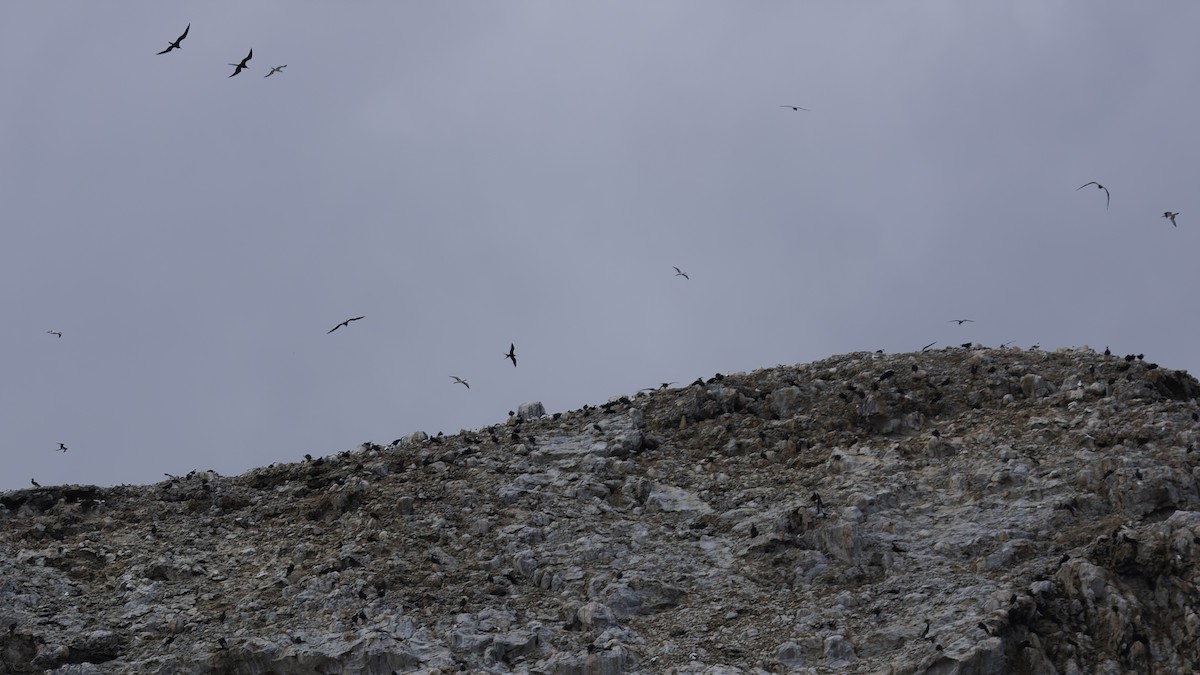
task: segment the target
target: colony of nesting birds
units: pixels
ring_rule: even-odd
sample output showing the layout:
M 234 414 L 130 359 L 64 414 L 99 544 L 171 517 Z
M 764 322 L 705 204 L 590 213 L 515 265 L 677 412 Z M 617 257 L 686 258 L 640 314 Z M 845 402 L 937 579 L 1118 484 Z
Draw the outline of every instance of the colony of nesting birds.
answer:
M 0 494 L 0 672 L 121 673 L 815 673 L 1056 673 L 1200 671 L 1200 465 L 1200 381 L 1136 356 L 1081 349 L 1052 352 L 966 345 L 905 354 L 853 353 L 808 364 L 702 378 L 682 386 L 665 385 L 576 410 L 549 412 L 530 401 L 500 424 L 450 436 L 414 432 L 386 445 L 367 442 L 351 450 L 226 477 L 200 470 L 143 487 L 63 486 Z

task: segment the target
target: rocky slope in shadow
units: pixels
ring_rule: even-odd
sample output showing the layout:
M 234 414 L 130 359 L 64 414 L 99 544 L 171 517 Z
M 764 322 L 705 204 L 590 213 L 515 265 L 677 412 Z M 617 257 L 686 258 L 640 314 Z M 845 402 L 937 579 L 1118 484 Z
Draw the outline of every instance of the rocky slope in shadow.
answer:
M 390 673 L 394 672 L 653 673 L 1172 673 L 1200 671 L 1199 383 L 1186 373 L 1093 352 L 956 348 L 913 354 L 854 353 L 808 364 L 723 376 L 551 416 L 528 404 L 505 424 L 445 437 L 417 433 L 385 447 L 369 443 L 351 451 L 226 477 L 201 471 L 144 487 L 49 486 L 0 494 L 0 673 Z

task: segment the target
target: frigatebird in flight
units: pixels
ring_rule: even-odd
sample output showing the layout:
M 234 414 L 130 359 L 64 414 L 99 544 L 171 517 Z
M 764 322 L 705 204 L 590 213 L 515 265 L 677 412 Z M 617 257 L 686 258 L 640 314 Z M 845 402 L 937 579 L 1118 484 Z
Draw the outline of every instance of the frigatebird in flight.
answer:
M 470 388 L 468 382 L 456 376 L 450 376 L 455 382 L 463 385 L 468 389 Z
M 59 338 L 63 337 L 62 336 L 62 332 L 60 331 L 48 330 L 49 331 L 45 331 L 49 334 L 55 335 Z
M 235 71 L 229 77 L 237 76 L 242 70 L 248 68 L 247 62 L 251 59 L 253 54 L 253 50 L 251 48 L 248 55 L 237 64 L 231 63 L 227 65 L 235 66 Z
M 966 319 L 954 319 L 947 321 L 950 322 L 955 322 L 959 325 L 962 325 L 963 323 L 970 322 L 974 322 L 974 320 Z
M 187 36 L 190 29 L 190 22 L 183 33 L 163 51 L 157 53 L 158 56 L 169 52 L 177 48 L 181 49 L 181 43 Z
M 336 325 L 326 333 L 329 334 L 344 326 L 348 326 L 351 322 L 359 320 L 365 318 L 365 315 L 357 317 L 350 318 Z
M 60 442 L 58 446 L 57 450 L 65 453 L 68 449 L 66 445 Z
M 1091 181 L 1077 188 L 1077 191 L 1089 185 L 1096 185 L 1098 189 L 1103 190 L 1106 194 L 1106 210 L 1108 209 L 1110 201 L 1111 196 L 1107 188 L 1095 181 Z
M 276 67 L 272 67 L 269 73 L 265 77 L 269 77 L 274 74 L 278 72 L 282 72 L 282 70 L 288 66 L 286 64 Z
M 1177 212 L 1173 212 L 1167 211 L 1163 213 L 1163 217 L 1169 219 L 1173 226 L 1177 226 L 1175 219 L 1180 214 Z
M 686 279 L 690 280 L 690 277 L 684 272 L 679 268 L 675 266 L 673 266 L 676 272 L 676 276 L 681 276 L 685 278 Z
M 794 111 L 809 111 L 809 109 L 797 106 L 787 105 L 781 105 L 778 107 L 790 108 Z
M 515 368 L 517 364 L 515 353 L 515 344 L 510 343 L 510 350 L 504 356 L 512 361 Z

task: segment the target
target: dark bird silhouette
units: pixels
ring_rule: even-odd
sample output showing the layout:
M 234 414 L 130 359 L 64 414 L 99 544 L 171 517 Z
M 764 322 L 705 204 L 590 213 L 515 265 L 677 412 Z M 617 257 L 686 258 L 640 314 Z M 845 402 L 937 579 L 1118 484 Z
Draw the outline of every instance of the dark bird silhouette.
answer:
M 31 483 L 33 487 L 38 487 L 40 488 L 41 486 L 37 481 L 31 478 Z
M 824 503 L 822 499 L 818 493 L 814 492 L 809 500 L 815 502 L 817 510 L 818 515 L 824 515 Z
M 1173 212 L 1167 211 L 1163 213 L 1163 217 L 1169 219 L 1173 226 L 1177 226 L 1175 219 L 1180 214 L 1177 212 Z
M 66 445 L 60 442 L 58 446 L 57 450 L 65 453 L 68 449 Z
M 515 353 L 515 344 L 510 344 L 510 350 L 504 356 L 512 361 L 515 368 L 517 364 Z
M 269 73 L 265 77 L 269 77 L 274 74 L 278 72 L 282 72 L 282 70 L 288 66 L 286 64 L 276 67 L 272 67 Z
M 974 320 L 966 319 L 953 319 L 946 322 L 954 322 L 960 325 L 967 322 L 974 322 Z
M 1107 188 L 1095 181 L 1091 181 L 1077 188 L 1077 191 L 1089 185 L 1096 185 L 1098 189 L 1103 190 L 1106 194 L 1106 210 L 1108 209 L 1110 201 L 1111 196 Z
M 228 77 L 233 77 L 240 73 L 244 69 L 248 69 L 247 61 L 251 60 L 253 54 L 253 50 L 251 48 L 248 55 L 237 64 L 231 63 L 227 65 L 235 66 L 235 71 Z
M 173 42 L 169 43 L 168 47 L 162 51 L 156 54 L 160 55 L 167 53 L 177 48 L 181 49 L 181 43 L 187 36 L 190 29 L 190 22 L 184 32 Z
M 468 382 L 456 376 L 449 376 L 457 383 L 461 384 L 467 388 L 470 389 Z
M 925 618 L 925 626 L 923 630 L 919 636 L 920 639 L 933 639 L 927 637 L 931 625 L 929 620 Z
M 926 351 L 936 344 L 938 343 L 936 341 L 928 344 L 924 346 L 921 350 L 922 352 Z
M 57 336 L 59 338 L 63 337 L 62 336 L 62 332 L 60 331 L 48 330 L 47 333 L 50 334 Z
M 365 318 L 365 315 L 348 319 L 336 325 L 326 333 L 329 334 L 341 327 L 350 325 L 349 323 Z
M 780 105 L 779 107 L 789 108 L 795 111 L 810 111 L 806 108 L 797 106 L 787 105 Z
M 673 266 L 676 272 L 676 276 L 681 276 L 685 278 L 686 279 L 690 280 L 690 278 L 687 273 L 683 272 L 679 267 Z

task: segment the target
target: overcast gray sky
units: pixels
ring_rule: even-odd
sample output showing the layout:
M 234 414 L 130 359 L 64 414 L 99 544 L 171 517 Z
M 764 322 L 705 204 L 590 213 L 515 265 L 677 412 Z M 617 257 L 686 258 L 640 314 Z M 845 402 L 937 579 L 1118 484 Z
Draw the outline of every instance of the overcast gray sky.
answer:
M 541 400 L 552 413 L 655 385 L 863 350 L 914 351 L 929 342 L 1110 347 L 1196 373 L 1199 214 L 1196 179 L 1200 4 L 1024 0 L 1008 2 L 545 2 L 272 2 L 140 3 L 118 10 L 102 2 L 10 3 L 0 6 L 0 237 L 0 346 L 0 489 L 60 483 L 143 483 L 201 468 L 226 474 L 397 438 L 414 430 L 451 433 L 503 421 L 522 401 Z M 191 22 L 181 49 L 156 56 Z M 1092 180 L 1111 189 L 1111 209 L 1096 188 L 1075 189 Z M 327 335 L 334 324 L 360 314 L 367 318 Z M 249 71 L 229 75 L 250 48 Z M 516 369 L 502 356 L 516 343 Z M 1161 217 L 1179 211 L 1178 228 Z

